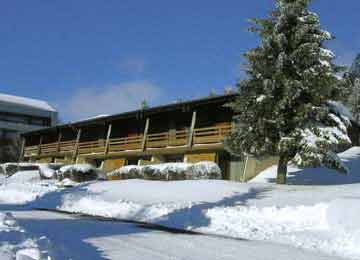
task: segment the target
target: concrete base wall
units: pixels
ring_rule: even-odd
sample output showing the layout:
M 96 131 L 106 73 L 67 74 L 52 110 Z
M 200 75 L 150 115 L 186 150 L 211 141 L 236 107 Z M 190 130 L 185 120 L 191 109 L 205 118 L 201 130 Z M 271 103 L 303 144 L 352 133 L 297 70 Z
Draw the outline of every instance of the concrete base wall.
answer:
M 268 157 L 260 158 L 248 157 L 243 160 L 232 158 L 229 163 L 229 169 L 230 173 L 229 176 L 229 180 L 239 182 L 246 182 L 254 178 L 260 173 L 266 169 L 278 163 L 278 157 Z
M 185 154 L 184 157 L 184 162 L 191 163 L 196 163 L 202 161 L 209 161 L 216 162 L 216 153 L 199 153 L 195 154 Z
M 120 159 L 109 159 L 102 162 L 102 166 L 101 167 L 103 171 L 107 173 L 120 168 L 126 165 L 126 159 L 122 159 L 124 158 Z
M 243 177 L 242 178 L 242 182 L 246 182 L 252 179 L 258 175 L 260 173 L 266 169 L 278 163 L 278 157 L 270 157 L 260 158 L 248 157 L 246 161 L 245 161 Z

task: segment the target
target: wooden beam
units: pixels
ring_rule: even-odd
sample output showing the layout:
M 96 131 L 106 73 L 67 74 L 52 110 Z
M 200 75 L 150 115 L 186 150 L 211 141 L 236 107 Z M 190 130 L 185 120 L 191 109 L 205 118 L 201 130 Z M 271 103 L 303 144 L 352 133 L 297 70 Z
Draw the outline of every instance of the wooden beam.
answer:
M 23 136 L 21 139 L 21 150 L 19 156 L 19 162 L 23 161 L 24 159 L 25 148 L 26 142 L 26 140 Z
M 146 120 L 144 132 L 143 136 L 142 145 L 142 151 L 145 151 L 146 149 L 146 141 L 148 132 L 150 119 L 148 117 Z
M 43 139 L 43 136 L 40 135 L 40 139 L 38 147 L 38 155 L 41 155 L 41 147 Z
M 192 147 L 193 143 L 194 130 L 196 122 L 197 112 L 195 111 L 193 111 L 191 124 L 190 128 L 189 137 L 188 143 L 188 147 Z
M 81 128 L 80 128 L 77 133 L 76 144 L 75 142 L 75 147 L 72 160 L 74 162 L 76 162 L 76 158 L 78 154 L 79 144 L 81 136 Z
M 110 139 L 111 134 L 112 130 L 112 124 L 109 124 L 107 134 L 105 146 L 105 150 L 104 153 L 105 155 L 108 154 L 109 151 Z
M 57 145 L 56 152 L 60 153 L 58 152 L 60 152 L 60 148 L 62 136 L 62 132 L 60 130 L 58 136 Z

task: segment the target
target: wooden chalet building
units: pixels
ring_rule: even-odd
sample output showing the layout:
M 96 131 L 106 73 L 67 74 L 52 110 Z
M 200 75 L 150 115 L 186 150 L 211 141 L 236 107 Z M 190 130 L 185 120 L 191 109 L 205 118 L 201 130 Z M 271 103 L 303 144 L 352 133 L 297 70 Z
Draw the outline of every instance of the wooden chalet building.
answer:
M 223 178 L 238 181 L 243 181 L 252 177 L 265 168 L 274 163 L 274 159 L 267 159 L 260 162 L 255 159 L 242 161 L 232 158 L 224 149 L 223 140 L 231 131 L 233 114 L 230 108 L 223 106 L 235 97 L 234 93 L 226 95 L 219 96 L 172 104 L 97 118 L 31 131 L 23 134 L 23 146 L 22 159 L 28 161 L 78 163 L 90 163 L 102 168 L 107 172 L 125 165 L 136 165 L 153 164 L 165 162 L 196 162 L 205 160 L 217 162 L 223 171 Z

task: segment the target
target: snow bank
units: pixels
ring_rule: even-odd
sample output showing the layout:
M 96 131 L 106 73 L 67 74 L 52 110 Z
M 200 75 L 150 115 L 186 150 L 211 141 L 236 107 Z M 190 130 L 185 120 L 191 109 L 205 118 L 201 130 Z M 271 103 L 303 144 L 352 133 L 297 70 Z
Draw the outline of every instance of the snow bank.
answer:
M 349 175 L 342 175 L 334 170 L 328 169 L 323 167 L 317 168 L 308 168 L 302 169 L 291 164 L 289 164 L 288 169 L 288 174 L 287 183 L 293 185 L 330 185 L 349 184 L 360 183 L 360 147 L 354 147 L 342 153 L 338 154 L 339 157 L 349 170 Z M 276 183 L 277 166 L 273 166 L 261 172 L 258 176 L 251 180 L 250 179 L 250 183 Z
M 41 254 L 39 250 L 40 249 L 34 248 L 29 248 L 27 249 L 23 249 L 16 252 L 16 260 L 41 260 Z
M 38 164 L 28 163 L 5 163 L 0 165 L 1 171 L 1 173 L 7 176 L 11 176 L 12 175 L 18 171 L 24 171 L 37 170 L 38 168 Z
M 203 179 L 221 179 L 221 171 L 219 167 L 216 163 L 204 161 L 195 164 L 185 163 L 167 163 L 151 165 L 141 166 L 126 166 L 112 172 L 107 175 L 111 178 L 128 179 L 134 179 L 141 178 L 139 179 L 158 180 L 180 180 Z
M 38 170 L 34 170 L 30 171 L 19 171 L 14 174 L 6 179 L 6 182 L 9 183 L 18 183 L 35 182 L 40 181 L 40 177 L 39 172 Z
M 49 192 L 56 190 L 56 188 L 53 184 L 53 182 L 45 182 L 40 180 L 39 171 L 35 170 L 36 171 L 22 171 L 18 172 L 11 176 L 7 178 L 2 180 L 0 187 L 0 203 L 7 204 L 21 204 L 36 200 L 38 198 Z

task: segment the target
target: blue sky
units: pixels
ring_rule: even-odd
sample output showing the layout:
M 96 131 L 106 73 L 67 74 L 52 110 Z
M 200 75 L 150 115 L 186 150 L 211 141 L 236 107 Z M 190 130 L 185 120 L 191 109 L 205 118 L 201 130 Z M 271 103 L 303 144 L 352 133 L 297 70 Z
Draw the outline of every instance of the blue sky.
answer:
M 254 35 L 247 32 L 248 18 L 265 16 L 272 7 L 273 2 L 268 0 L 228 0 L 224 1 L 192 0 L 173 1 L 163 0 L 109 0 L 105 1 L 85 0 L 72 1 L 68 0 L 33 0 L 29 1 L 14 0 L 1 2 L 0 17 L 0 92 L 37 98 L 46 100 L 58 108 L 62 119 L 66 121 L 84 118 L 99 114 L 109 114 L 137 108 L 144 97 L 153 105 L 172 102 L 178 99 L 187 99 L 208 95 L 211 89 L 221 94 L 225 87 L 233 85 L 241 75 L 242 53 L 257 45 L 259 39 Z M 349 64 L 360 49 L 360 29 L 358 15 L 360 11 L 360 0 L 315 0 L 312 5 L 312 9 L 320 14 L 323 27 L 333 33 L 337 39 L 328 44 L 338 57 L 338 63 Z

